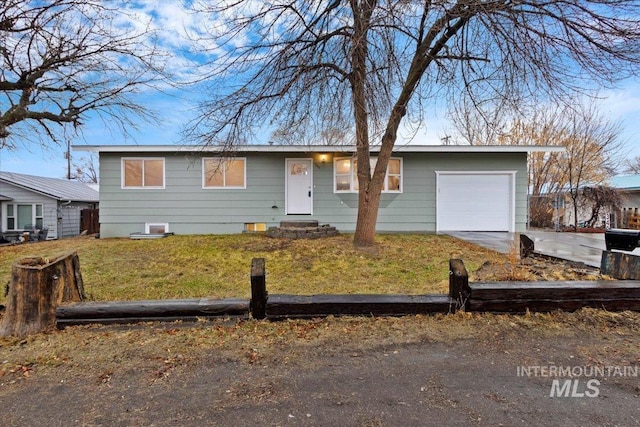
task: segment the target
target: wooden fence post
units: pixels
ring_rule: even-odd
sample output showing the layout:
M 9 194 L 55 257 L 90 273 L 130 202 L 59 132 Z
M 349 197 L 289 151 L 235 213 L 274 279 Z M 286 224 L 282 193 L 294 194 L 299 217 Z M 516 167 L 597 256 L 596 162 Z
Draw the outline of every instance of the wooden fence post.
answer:
M 265 258 L 253 258 L 251 266 L 251 293 L 250 308 L 251 314 L 254 319 L 264 319 L 266 316 L 266 307 L 268 295 L 266 288 Z
M 16 336 L 21 337 L 46 330 L 56 326 L 56 307 L 63 302 L 74 301 L 81 301 L 85 298 L 78 256 L 75 252 L 52 259 L 36 257 L 19 259 L 12 267 L 12 277 L 7 297 L 6 311 L 0 323 L 0 336 Z
M 461 259 L 450 259 L 449 264 L 449 296 L 453 299 L 456 304 L 457 309 L 461 309 L 468 310 L 471 291 L 469 284 L 468 274 L 463 262 Z
M 520 258 L 526 258 L 530 256 L 534 253 L 535 248 L 535 244 L 533 240 L 524 234 L 519 234 L 520 242 Z

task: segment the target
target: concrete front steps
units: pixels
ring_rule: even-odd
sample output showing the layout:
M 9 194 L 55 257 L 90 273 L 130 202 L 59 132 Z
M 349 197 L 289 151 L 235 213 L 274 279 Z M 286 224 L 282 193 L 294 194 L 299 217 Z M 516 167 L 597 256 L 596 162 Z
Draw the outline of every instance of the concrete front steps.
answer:
M 339 233 L 336 228 L 331 226 L 328 224 L 319 225 L 318 220 L 288 220 L 284 221 L 281 221 L 279 227 L 269 227 L 266 233 L 267 236 L 275 238 L 302 239 L 311 239 L 337 236 Z

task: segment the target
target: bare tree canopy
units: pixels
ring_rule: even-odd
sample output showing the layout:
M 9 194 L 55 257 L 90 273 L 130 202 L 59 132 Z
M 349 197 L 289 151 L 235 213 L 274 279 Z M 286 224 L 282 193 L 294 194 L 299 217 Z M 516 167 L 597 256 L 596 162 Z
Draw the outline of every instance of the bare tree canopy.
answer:
M 496 126 L 487 125 L 488 128 L 497 127 L 500 131 L 483 130 L 475 119 L 469 123 L 462 121 L 455 122 L 460 129 L 471 128 L 467 135 L 474 135 L 474 144 L 483 145 L 530 145 L 549 146 L 558 145 L 566 148 L 565 152 L 546 153 L 538 152 L 529 154 L 529 195 L 553 194 L 582 186 L 600 184 L 613 175 L 620 164 L 624 146 L 621 137 L 621 127 L 619 123 L 606 118 L 592 100 L 579 100 L 574 98 L 570 105 L 541 106 L 528 111 L 519 119 L 500 120 Z M 463 114 L 459 116 L 473 117 L 473 112 L 469 115 Z
M 475 105 L 491 99 L 513 104 L 524 98 L 547 99 L 581 89 L 591 82 L 606 84 L 638 72 L 640 60 L 640 2 L 627 0 L 478 1 L 463 0 L 418 2 L 390 0 L 317 1 L 311 0 L 260 2 L 236 0 L 220 5 L 202 1 L 200 8 L 210 26 L 202 31 L 210 35 L 211 54 L 216 55 L 212 70 L 202 79 L 209 82 L 209 101 L 202 103 L 200 116 L 189 127 L 186 135 L 204 144 L 231 146 L 251 140 L 255 132 L 268 127 L 294 129 L 313 135 L 337 122 L 352 122 L 358 161 L 359 201 L 358 218 L 354 240 L 357 245 L 373 244 L 384 176 L 401 124 L 420 123 L 430 102 L 447 94 L 453 101 L 465 96 Z M 374 170 L 370 170 L 370 146 L 379 143 L 380 149 Z
M 622 166 L 622 172 L 628 174 L 640 174 L 640 156 L 637 156 L 632 159 L 626 159 L 623 165 Z
M 132 95 L 145 88 L 160 77 L 161 70 L 156 63 L 158 58 L 154 47 L 144 44 L 148 38 L 145 29 L 134 28 L 126 19 L 116 3 L 96 0 L 4 0 L 0 10 L 0 148 L 13 148 L 19 143 L 44 143 L 48 140 L 58 141 L 65 124 L 77 128 L 90 113 L 101 115 L 106 123 L 114 125 L 125 133 L 134 127 L 138 119 L 152 117 L 145 107 L 136 103 Z
M 476 116 L 473 110 L 468 114 L 461 110 L 456 123 L 462 135 L 473 136 L 475 144 L 483 144 L 561 146 L 566 148 L 565 152 L 544 153 L 540 152 L 530 153 L 528 157 L 528 192 L 530 196 L 530 223 L 537 226 L 549 224 L 552 219 L 552 203 L 557 202 L 559 196 L 568 195 L 572 202 L 575 218 L 579 207 L 592 200 L 595 193 L 582 191 L 585 187 L 598 188 L 614 175 L 624 153 L 620 124 L 609 120 L 599 111 L 593 101 L 576 99 L 568 105 L 561 105 L 554 107 L 537 107 L 515 120 L 511 116 L 505 120 L 497 118 L 493 125 L 480 120 L 465 121 L 467 118 Z M 494 127 L 500 131 L 491 131 Z
M 68 179 L 73 179 L 85 183 L 97 184 L 99 181 L 99 176 L 97 164 L 98 159 L 92 152 L 87 156 L 79 159 L 70 166 Z

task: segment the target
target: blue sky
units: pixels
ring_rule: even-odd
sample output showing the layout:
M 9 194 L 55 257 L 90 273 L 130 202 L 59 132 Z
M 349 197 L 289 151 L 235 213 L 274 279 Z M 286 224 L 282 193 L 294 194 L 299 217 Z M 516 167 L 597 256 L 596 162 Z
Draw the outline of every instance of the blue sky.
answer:
M 99 117 L 85 121 L 79 136 L 70 142 L 75 145 L 126 144 L 182 144 L 181 130 L 186 123 L 196 115 L 192 100 L 198 96 L 197 92 L 166 90 L 141 94 L 141 101 L 155 111 L 160 118 L 159 123 L 140 123 L 139 129 L 131 131 L 132 138 L 128 139 L 113 129 L 109 129 Z M 159 33 L 161 46 L 173 56 L 169 65 L 187 80 L 192 69 L 182 54 L 190 47 L 188 33 L 197 33 L 200 28 L 194 16 L 181 7 L 179 2 L 168 1 L 162 2 L 142 1 L 129 6 L 131 12 L 135 14 L 126 24 L 143 28 L 148 24 Z M 602 113 L 613 121 L 619 121 L 623 128 L 622 138 L 630 157 L 640 156 L 640 79 L 631 79 L 621 83 L 617 89 L 603 89 L 599 91 L 600 98 L 596 103 Z M 0 170 L 51 177 L 65 177 L 67 172 L 67 162 L 64 156 L 67 147 L 59 147 L 52 143 L 46 147 L 32 145 L 12 151 L 0 150 Z M 436 106 L 426 118 L 425 126 L 410 142 L 416 144 L 440 144 L 442 136 L 453 134 L 453 126 L 447 122 L 444 109 Z M 75 151 L 71 154 L 76 162 L 88 153 Z M 266 133 L 262 139 L 258 135 L 257 142 L 268 142 Z
M 141 123 L 139 130 L 132 132 L 132 139 L 126 139 L 120 134 L 107 128 L 100 118 L 87 121 L 80 136 L 71 142 L 76 145 L 125 144 L 139 145 L 156 144 L 182 144 L 181 130 L 184 124 L 195 114 L 190 104 L 184 100 L 162 94 L 146 95 L 148 104 L 158 111 L 162 118 L 158 124 Z M 620 121 L 623 127 L 622 139 L 625 143 L 630 158 L 640 155 L 640 82 L 629 81 L 620 89 L 603 91 L 601 96 L 607 96 L 597 103 L 603 113 L 612 120 Z M 29 150 L 23 148 L 15 151 L 0 150 L 0 170 L 5 171 L 60 178 L 66 177 L 67 164 L 64 154 L 66 148 L 53 146 L 49 147 L 32 146 Z M 452 134 L 452 126 L 447 122 L 443 109 L 434 109 L 433 115 L 427 118 L 426 129 L 417 134 L 410 143 L 418 144 L 441 144 L 441 137 Z M 86 152 L 72 151 L 72 158 L 77 160 L 84 156 L 88 156 Z M 266 134 L 263 143 L 269 139 Z

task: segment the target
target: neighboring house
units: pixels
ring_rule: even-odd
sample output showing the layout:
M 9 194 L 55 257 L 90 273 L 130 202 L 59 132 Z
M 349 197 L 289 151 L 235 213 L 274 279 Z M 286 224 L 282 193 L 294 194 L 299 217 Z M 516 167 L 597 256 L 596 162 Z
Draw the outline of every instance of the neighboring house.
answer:
M 576 223 L 573 200 L 568 193 L 563 193 L 561 199 L 560 206 L 563 206 L 558 211 L 560 214 L 560 223 L 562 227 L 572 229 Z M 591 220 L 593 203 L 583 198 L 583 196 L 579 196 L 577 200 L 578 209 L 577 210 L 577 223 L 579 229 L 586 226 L 585 225 L 590 218 Z M 603 206 L 596 218 L 594 227 L 599 229 L 610 228 L 615 225 L 615 213 L 609 206 Z
M 4 233 L 13 233 L 26 230 L 30 226 L 40 229 L 48 229 L 47 239 L 52 239 L 75 236 L 80 234 L 80 218 L 81 210 L 97 208 L 99 201 L 99 193 L 82 183 L 60 179 L 50 178 L 7 172 L 0 172 L 0 227 L 0 231 Z
M 617 226 L 627 228 L 640 228 L 640 173 L 633 175 L 618 175 L 610 179 L 608 184 L 619 191 L 621 195 L 621 210 L 618 214 Z
M 595 223 L 596 228 L 627 228 L 629 224 L 629 219 L 636 216 L 635 225 L 640 228 L 640 175 L 619 175 L 608 179 L 602 186 L 609 187 L 617 190 L 620 196 L 620 209 L 615 209 L 606 205 L 601 207 Z M 558 218 L 560 227 L 572 228 L 576 222 L 574 211 L 573 202 L 567 190 L 556 195 L 547 195 L 546 205 L 548 213 L 547 218 Z M 580 228 L 591 218 L 593 203 L 581 196 L 578 199 L 577 222 Z M 530 198 L 530 208 L 535 205 L 535 197 Z M 580 188 L 581 192 L 590 185 L 586 185 Z M 544 202 L 544 197 L 539 198 Z
M 100 169 L 100 237 L 124 237 L 132 233 L 223 234 L 263 229 L 289 219 L 316 219 L 322 224 L 331 224 L 344 233 L 355 229 L 358 200 L 355 156 L 353 146 L 278 146 L 268 145 L 240 146 L 233 157 L 222 158 L 214 147 L 178 146 L 109 146 L 75 146 L 75 150 L 99 152 Z M 378 215 L 377 230 L 381 232 L 435 232 L 459 230 L 520 232 L 525 230 L 527 215 L 527 153 L 533 151 L 562 151 L 561 147 L 515 146 L 406 146 L 396 147 L 389 164 Z
M 620 191 L 622 198 L 622 209 L 640 209 L 640 174 L 637 175 L 620 175 L 612 177 L 609 181 L 608 185 Z

